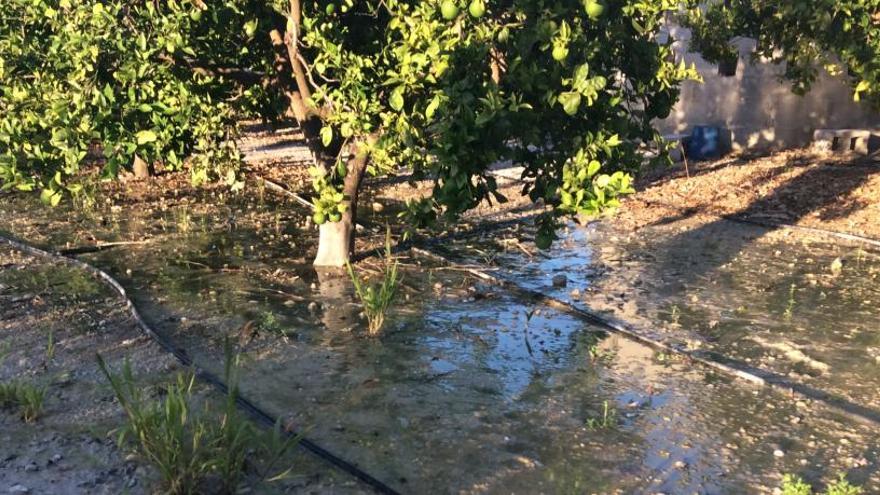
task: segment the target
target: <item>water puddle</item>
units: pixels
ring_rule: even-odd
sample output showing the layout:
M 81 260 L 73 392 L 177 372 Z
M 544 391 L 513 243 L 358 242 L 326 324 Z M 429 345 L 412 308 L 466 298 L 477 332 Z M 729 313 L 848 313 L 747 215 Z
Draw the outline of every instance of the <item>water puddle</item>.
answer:
M 230 334 L 244 351 L 242 393 L 321 444 L 405 493 L 696 493 L 771 492 L 785 473 L 797 473 L 814 482 L 844 472 L 871 491 L 880 489 L 877 469 L 878 431 L 843 418 L 819 403 L 794 399 L 719 377 L 629 341 L 607 335 L 568 314 L 528 304 L 497 288 L 482 285 L 461 273 L 403 258 L 406 286 L 381 339 L 367 338 L 346 280 L 316 275 L 303 257 L 308 244 L 296 221 L 272 221 L 274 215 L 243 204 L 219 212 L 203 211 L 191 221 L 200 227 L 183 229 L 177 208 L 129 217 L 131 227 L 93 226 L 101 234 L 124 240 L 146 230 L 155 236 L 151 243 L 81 256 L 119 277 L 151 324 L 169 335 L 204 367 L 220 372 L 223 340 Z M 727 353 L 869 404 L 880 379 L 872 353 L 877 325 L 876 292 L 877 255 L 813 242 L 806 246 L 729 225 L 694 236 L 673 226 L 626 235 L 602 224 L 571 231 L 547 257 L 510 250 L 491 254 L 503 273 L 529 287 L 565 299 L 631 317 L 652 332 Z M 53 234 L 42 234 L 47 244 L 66 238 L 57 218 Z M 178 218 L 174 228 L 162 227 L 162 218 Z M 67 232 L 88 230 L 83 223 L 72 223 Z M 840 257 L 840 269 L 829 268 Z
M 602 310 L 638 324 L 645 333 L 681 343 L 688 348 L 714 351 L 797 382 L 829 392 L 845 400 L 880 411 L 880 398 L 876 393 L 880 377 L 880 253 L 855 244 L 832 243 L 824 239 L 718 221 L 695 227 L 685 224 L 646 228 L 637 233 L 619 232 L 610 224 L 595 224 L 587 228 L 572 228 L 547 259 L 541 256 L 526 264 L 518 253 L 511 252 L 499 258 L 498 263 L 507 269 L 507 275 L 532 288 L 584 307 Z M 566 285 L 553 284 L 553 278 L 563 276 Z

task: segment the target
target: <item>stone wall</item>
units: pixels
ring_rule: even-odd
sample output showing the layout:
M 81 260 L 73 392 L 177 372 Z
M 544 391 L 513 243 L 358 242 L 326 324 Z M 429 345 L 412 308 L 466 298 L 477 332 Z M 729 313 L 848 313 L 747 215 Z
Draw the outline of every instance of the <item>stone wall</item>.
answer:
M 687 52 L 687 41 L 691 36 L 687 29 L 677 27 L 670 29 L 678 53 L 684 56 L 687 63 L 695 63 L 704 78 L 704 83 L 686 82 L 682 89 L 681 99 L 668 118 L 659 122 L 658 126 L 664 134 L 684 133 L 693 125 L 705 124 L 727 128 L 729 145 L 734 150 L 761 150 L 800 147 L 811 143 L 813 130 L 820 128 L 880 128 L 880 114 L 869 110 L 866 106 L 853 101 L 851 87 L 838 78 L 823 73 L 813 86 L 812 91 L 804 96 L 793 95 L 789 82 L 779 80 L 780 67 L 769 63 L 751 63 L 751 54 L 755 45 L 754 41 L 745 39 L 738 43 L 741 54 L 735 77 L 720 76 L 716 66 L 705 61 L 697 54 Z

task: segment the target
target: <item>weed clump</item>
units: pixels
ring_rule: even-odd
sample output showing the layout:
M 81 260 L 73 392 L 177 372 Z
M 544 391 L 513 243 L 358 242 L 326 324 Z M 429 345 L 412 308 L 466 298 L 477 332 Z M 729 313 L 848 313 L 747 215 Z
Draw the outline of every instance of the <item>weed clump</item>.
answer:
M 781 490 L 781 495 L 814 495 L 813 488 L 797 475 L 786 474 L 783 478 Z M 840 473 L 837 480 L 827 486 L 826 491 L 821 493 L 824 495 L 862 495 L 863 489 L 850 483 L 846 478 L 844 474 Z
M 378 335 L 384 324 L 385 316 L 395 297 L 401 281 L 399 274 L 399 265 L 392 255 L 390 229 L 386 231 L 385 254 L 384 264 L 381 274 L 381 281 L 377 284 L 369 285 L 356 274 L 351 264 L 347 263 L 348 272 L 353 284 L 357 297 L 361 301 L 368 325 L 368 333 L 372 336 Z
M 0 383 L 0 409 L 5 409 L 18 408 L 21 419 L 28 423 L 33 423 L 42 415 L 46 392 L 46 388 L 30 384 L 18 382 L 8 382 L 6 383 Z
M 158 470 L 166 494 L 187 494 L 204 492 L 223 493 L 235 493 L 241 490 L 246 477 L 252 474 L 254 482 L 271 481 L 283 478 L 290 470 L 272 475 L 271 471 L 286 453 L 298 442 L 298 438 L 288 439 L 279 424 L 270 432 L 263 432 L 241 415 L 236 406 L 238 394 L 237 375 L 238 357 L 232 355 L 231 346 L 227 340 L 226 370 L 227 396 L 218 411 L 212 411 L 210 404 L 196 410 L 193 398 L 195 378 L 192 373 L 179 373 L 175 380 L 165 387 L 166 395 L 160 400 L 149 401 L 144 397 L 143 390 L 134 379 L 130 363 L 126 360 L 120 374 L 113 374 L 99 355 L 98 361 L 126 415 L 127 423 L 119 432 L 118 440 L 121 446 L 131 441 L 138 453 Z
M 586 427 L 590 430 L 610 429 L 616 427 L 618 424 L 617 411 L 609 403 L 606 399 L 603 403 L 603 409 L 601 415 L 591 417 L 586 420 Z
M 28 423 L 33 423 L 42 415 L 46 392 L 46 388 L 31 384 L 15 381 L 9 382 L 0 382 L 0 409 L 9 409 L 18 408 L 21 419 Z M 0 362 L 2 362 L 9 353 L 10 345 L 0 346 Z

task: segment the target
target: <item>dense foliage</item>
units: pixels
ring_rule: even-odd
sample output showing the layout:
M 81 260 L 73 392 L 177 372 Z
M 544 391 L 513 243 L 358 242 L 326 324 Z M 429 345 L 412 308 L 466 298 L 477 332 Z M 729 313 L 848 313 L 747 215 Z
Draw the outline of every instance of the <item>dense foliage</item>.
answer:
M 235 153 L 226 141 L 238 114 L 252 105 L 269 101 L 260 85 L 243 85 L 233 77 L 248 70 L 271 71 L 268 43 L 253 43 L 260 3 L 243 0 L 173 0 L 157 2 L 150 0 L 6 0 L 0 10 L 0 180 L 5 188 L 42 189 L 44 200 L 56 205 L 65 189 L 76 192 L 81 185 L 69 180 L 90 154 L 103 159 L 103 176 L 115 177 L 121 168 L 130 166 L 136 155 L 148 163 L 160 161 L 173 170 L 189 166 L 195 182 L 207 180 L 210 174 L 220 174 L 233 184 Z
M 301 51 L 312 75 L 311 100 L 323 123 L 323 144 L 331 148 L 336 139 L 357 143 L 359 151 L 369 153 L 369 171 L 378 175 L 404 163 L 415 170 L 415 177 L 437 177 L 431 204 L 411 205 L 413 212 L 441 212 L 453 217 L 484 200 L 500 199 L 493 177 L 487 173 L 492 164 L 510 162 L 525 165 L 526 192 L 535 200 L 551 207 L 540 219 L 539 245 L 549 245 L 558 215 L 593 214 L 617 204 L 617 195 L 631 191 L 629 172 L 641 165 L 640 144 L 656 139 L 651 120 L 666 116 L 677 99 L 679 82 L 697 73 L 675 60 L 671 47 L 657 43 L 654 38 L 669 10 L 679 5 L 673 0 L 618 0 L 610 1 L 510 0 L 485 3 L 481 0 L 345 0 L 340 4 L 324 1 L 306 1 L 302 5 Z M 316 221 L 334 220 L 347 165 L 342 161 L 316 173 L 320 197 Z
M 765 0 L 729 0 L 714 3 L 707 9 L 693 7 L 685 21 L 694 31 L 693 46 L 707 58 L 717 62 L 737 55 L 729 42 L 738 35 L 757 39 L 756 56 L 784 64 L 784 77 L 793 82 L 793 89 L 799 93 L 808 92 L 823 66 L 833 74 L 845 73 L 851 81 L 856 100 L 867 98 L 874 104 L 880 104 L 880 6 L 876 0 L 817 0 L 809 2 L 784 2 Z
M 176 169 L 189 167 L 196 183 L 217 175 L 235 184 L 235 149 L 229 144 L 235 121 L 247 112 L 275 115 L 277 95 L 284 94 L 303 127 L 315 156 L 316 223 L 350 221 L 351 203 L 364 172 L 383 174 L 403 165 L 413 168 L 415 177 L 433 177 L 436 182 L 432 199 L 410 205 L 409 211 L 420 221 L 440 213 L 453 218 L 484 200 L 503 200 L 488 169 L 494 164 L 508 162 L 525 165 L 525 194 L 547 207 L 539 222 L 539 245 L 549 245 L 559 216 L 598 213 L 617 204 L 617 196 L 632 191 L 629 173 L 643 162 L 639 147 L 657 137 L 651 121 L 666 116 L 677 99 L 679 82 L 697 74 L 676 60 L 671 47 L 654 40 L 669 11 L 681 6 L 678 0 L 338 0 L 166 0 L 9 0 L 0 14 L 0 180 L 5 188 L 42 189 L 45 201 L 56 204 L 66 189 L 75 192 L 79 186 L 70 180 L 90 153 L 103 155 L 103 176 L 113 177 L 137 157 Z

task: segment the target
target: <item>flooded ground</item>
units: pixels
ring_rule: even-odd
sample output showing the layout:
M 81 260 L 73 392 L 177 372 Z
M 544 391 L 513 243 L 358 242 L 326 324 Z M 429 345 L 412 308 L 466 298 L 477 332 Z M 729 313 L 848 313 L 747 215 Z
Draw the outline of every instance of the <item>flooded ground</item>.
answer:
M 381 339 L 368 338 L 345 279 L 316 275 L 305 259 L 313 236 L 302 213 L 255 197 L 220 201 L 211 208 L 178 201 L 162 209 L 102 210 L 87 218 L 52 210 L 43 224 L 26 224 L 0 217 L 0 228 L 48 245 L 67 248 L 91 239 L 147 242 L 79 256 L 118 276 L 152 326 L 171 336 L 203 366 L 219 371 L 224 337 L 232 334 L 245 354 L 242 393 L 318 442 L 404 493 L 770 493 L 785 473 L 798 473 L 811 482 L 828 481 L 842 471 L 871 492 L 878 490 L 878 429 L 856 422 L 817 401 L 803 400 L 715 375 L 621 338 L 609 336 L 570 315 L 528 303 L 458 272 L 414 257 L 403 257 L 404 288 Z M 795 379 L 867 407 L 878 407 L 873 392 L 878 384 L 877 253 L 733 225 L 684 222 L 624 233 L 609 224 L 572 229 L 547 257 L 522 244 L 487 251 L 485 243 L 450 243 L 447 247 L 482 263 L 491 262 L 501 274 L 529 287 L 631 320 L 646 332 L 696 348 L 709 349 Z M 241 331 L 254 321 L 257 334 Z
M 44 391 L 41 411 L 32 423 L 24 422 L 16 408 L 0 403 L 0 493 L 50 493 L 129 494 L 154 493 L 159 477 L 157 472 L 127 449 L 117 447 L 117 436 L 124 425 L 123 413 L 97 363 L 96 354 L 100 354 L 112 369 L 119 370 L 125 360 L 131 363 L 137 382 L 149 397 L 157 400 L 162 397 L 166 386 L 182 370 L 178 362 L 143 333 L 116 294 L 82 270 L 20 253 L 0 244 L 0 385 L 18 384 Z M 293 466 L 288 478 L 268 485 L 249 479 L 262 492 L 277 493 L 307 491 L 342 493 L 363 493 L 363 486 L 302 452 L 278 460 L 279 470 Z M 198 386 L 194 401 L 213 403 L 214 390 L 207 386 Z
M 862 245 L 788 231 L 738 224 L 723 220 L 708 223 L 686 220 L 626 233 L 611 223 L 594 224 L 586 228 L 572 228 L 552 253 L 523 265 L 514 251 L 498 260 L 501 265 L 517 267 L 506 275 L 528 286 L 585 307 L 603 310 L 638 326 L 641 332 L 692 349 L 708 350 L 831 394 L 847 402 L 880 413 L 880 332 L 880 253 Z M 552 277 L 562 275 L 566 278 L 565 286 L 553 287 Z

